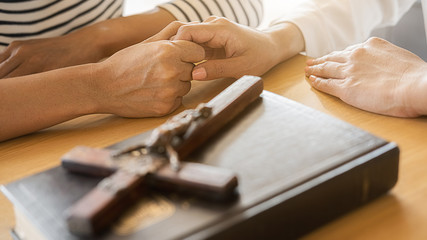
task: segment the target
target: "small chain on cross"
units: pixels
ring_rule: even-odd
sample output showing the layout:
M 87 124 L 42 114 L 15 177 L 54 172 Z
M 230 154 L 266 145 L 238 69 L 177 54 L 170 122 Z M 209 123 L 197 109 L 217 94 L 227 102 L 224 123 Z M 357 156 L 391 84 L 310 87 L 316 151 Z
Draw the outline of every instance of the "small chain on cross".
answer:
M 178 145 L 183 139 L 184 135 L 188 133 L 198 122 L 211 116 L 212 112 L 212 108 L 201 102 L 196 109 L 185 110 L 173 117 L 160 126 L 153 130 L 146 143 L 128 148 L 115 154 L 114 157 L 118 157 L 125 154 L 130 153 L 135 156 L 146 155 L 150 152 L 155 152 L 161 154 L 167 153 L 171 167 L 176 171 L 178 171 L 180 167 L 180 163 L 179 157 L 174 147 Z

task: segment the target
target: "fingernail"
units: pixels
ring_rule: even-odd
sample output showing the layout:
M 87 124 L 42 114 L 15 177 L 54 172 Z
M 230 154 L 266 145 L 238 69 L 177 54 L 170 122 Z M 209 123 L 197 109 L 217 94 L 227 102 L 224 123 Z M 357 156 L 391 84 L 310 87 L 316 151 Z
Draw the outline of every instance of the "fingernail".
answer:
M 207 73 L 205 68 L 201 67 L 199 68 L 198 68 L 194 70 L 193 69 L 192 76 L 194 80 L 202 80 L 206 78 L 207 77 Z
M 308 59 L 306 62 L 306 64 L 311 65 L 313 61 L 313 59 Z
M 316 77 L 312 75 L 310 75 L 309 78 L 311 81 L 315 81 L 316 79 Z
M 305 72 L 305 76 L 308 78 L 310 75 L 308 72 L 310 68 L 311 67 L 306 66 L 304 70 Z

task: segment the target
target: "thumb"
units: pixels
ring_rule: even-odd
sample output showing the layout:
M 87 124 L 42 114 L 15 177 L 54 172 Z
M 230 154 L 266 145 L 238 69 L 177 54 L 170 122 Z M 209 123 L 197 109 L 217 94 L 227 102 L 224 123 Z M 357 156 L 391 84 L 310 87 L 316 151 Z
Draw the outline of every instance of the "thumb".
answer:
M 237 56 L 236 58 L 232 58 L 213 60 L 209 60 L 205 62 L 194 67 L 192 73 L 192 78 L 195 80 L 210 80 L 214 79 L 230 77 L 234 78 L 238 78 L 246 74 L 242 70 L 242 63 Z

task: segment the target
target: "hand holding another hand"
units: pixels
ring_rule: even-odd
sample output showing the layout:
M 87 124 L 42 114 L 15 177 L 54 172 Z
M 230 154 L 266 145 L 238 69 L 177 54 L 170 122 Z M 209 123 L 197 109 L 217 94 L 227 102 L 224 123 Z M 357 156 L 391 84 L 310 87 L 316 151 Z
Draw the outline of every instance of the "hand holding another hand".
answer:
M 106 112 L 115 114 L 126 117 L 146 117 L 166 115 L 179 107 L 183 96 L 188 93 L 191 87 L 191 72 L 194 66 L 193 62 L 199 62 L 205 58 L 204 49 L 200 46 L 192 42 L 176 40 L 177 41 L 162 40 L 154 42 L 148 41 L 129 47 L 118 52 L 106 60 L 98 64 L 100 66 L 94 70 L 95 72 L 93 81 L 96 86 L 96 91 L 93 93 L 100 106 L 98 112 Z
M 262 75 L 283 59 L 283 47 L 278 46 L 277 41 L 267 32 L 260 31 L 234 23 L 224 18 L 215 17 L 211 17 L 204 22 L 199 24 L 188 24 L 180 26 L 173 39 L 178 40 L 187 40 L 201 45 L 205 47 L 208 61 L 195 67 L 192 74 L 193 79 L 198 80 L 207 80 L 225 77 L 229 77 L 238 78 L 244 75 Z

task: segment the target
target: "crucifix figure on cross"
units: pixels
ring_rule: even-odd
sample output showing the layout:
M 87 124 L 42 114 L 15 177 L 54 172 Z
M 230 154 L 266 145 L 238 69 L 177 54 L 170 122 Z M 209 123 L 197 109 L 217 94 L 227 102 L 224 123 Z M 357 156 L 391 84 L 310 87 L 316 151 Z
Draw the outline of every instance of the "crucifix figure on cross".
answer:
M 134 200 L 144 186 L 150 186 L 170 190 L 181 190 L 215 200 L 223 200 L 228 199 L 235 193 L 238 183 L 236 174 L 231 170 L 198 163 L 181 161 L 210 138 L 251 103 L 257 99 L 263 90 L 263 82 L 259 77 L 245 76 L 235 82 L 206 104 L 201 104 L 195 109 L 185 110 L 153 130 L 145 142 L 119 150 L 103 149 L 78 146 L 74 148 L 62 157 L 62 166 L 72 172 L 96 176 L 105 177 L 96 187 L 84 196 L 67 210 L 67 224 L 70 232 L 79 235 L 92 235 L 100 232 L 110 225 Z

